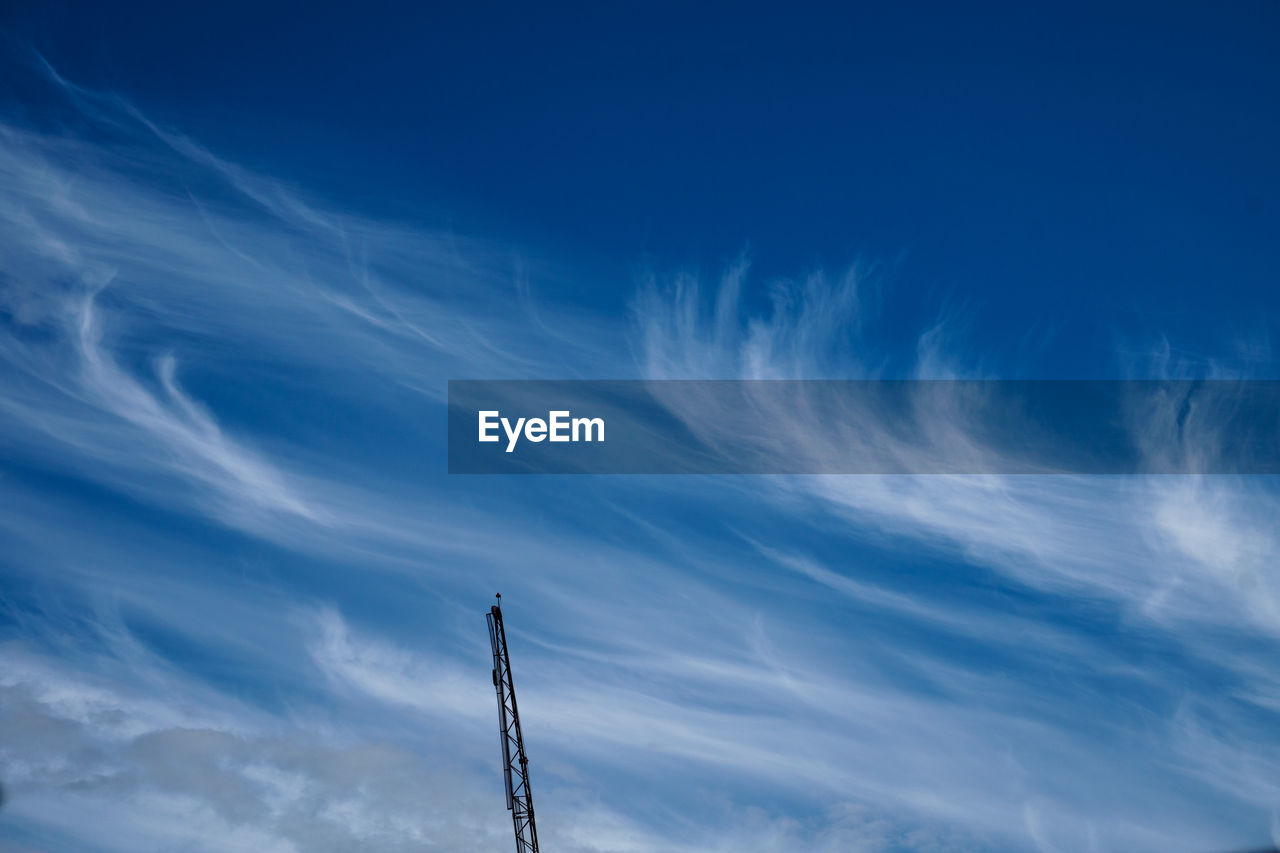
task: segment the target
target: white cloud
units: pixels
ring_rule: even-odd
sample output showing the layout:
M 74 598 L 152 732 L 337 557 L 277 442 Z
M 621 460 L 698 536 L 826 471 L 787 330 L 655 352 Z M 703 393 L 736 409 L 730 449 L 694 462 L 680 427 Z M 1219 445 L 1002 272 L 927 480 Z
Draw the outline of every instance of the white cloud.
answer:
M 13 126 L 0 129 L 0 238 L 8 254 L 0 301 L 0 440 L 13 459 L 105 489 L 100 520 L 67 495 L 6 476 L 1 527 L 18 581 L 3 599 L 24 643 L 5 647 L 2 747 L 14 798 L 6 814 L 72 847 L 124 850 L 466 850 L 510 844 L 496 773 L 496 730 L 482 629 L 469 601 L 499 585 L 527 614 L 514 635 L 546 846 L 566 850 L 1152 849 L 1249 841 L 1277 807 L 1275 745 L 1256 720 L 1276 710 L 1276 497 L 1267 484 L 1238 480 L 951 477 L 773 478 L 733 481 L 522 484 L 508 493 L 408 478 L 391 462 L 348 446 L 320 452 L 259 427 L 218 394 L 252 368 L 284 390 L 265 406 L 280 415 L 294 373 L 327 405 L 350 404 L 371 420 L 437 412 L 446 376 L 795 377 L 888 375 L 866 340 L 874 323 L 864 273 L 818 274 L 771 289 L 768 309 L 751 315 L 746 260 L 728 269 L 710 298 L 694 276 L 645 283 L 633 306 L 634 353 L 622 353 L 625 325 L 537 300 L 507 251 L 479 241 L 352 216 L 251 174 L 125 107 L 61 83 L 95 120 L 132 142 L 126 150 Z M 234 663 L 245 685 L 272 684 L 279 707 L 197 676 L 200 666 L 135 634 L 129 616 Z M 1001 589 L 977 607 L 907 583 L 912 562 L 935 559 Z M 947 317 L 921 336 L 909 376 L 978 374 L 949 348 Z M 963 432 L 964 400 L 953 400 L 955 420 L 920 423 L 942 453 L 990 453 Z M 429 601 L 437 621 L 370 625 L 370 599 L 390 610 Z M 902 578 L 873 578 L 857 555 L 869 545 L 901 554 Z M 197 532 L 129 517 L 123 498 L 191 520 Z M 1095 638 L 1087 618 L 1137 640 L 1128 654 Z M 694 429 L 713 430 L 718 414 L 670 399 Z M 780 428 L 803 439 L 808 411 L 777 412 Z M 1208 692 L 1187 676 L 1198 665 L 1225 686 Z M 897 447 L 891 426 L 852 439 Z M 934 631 L 947 638 L 926 648 L 907 640 Z M 268 565 L 249 583 L 240 576 L 254 559 Z M 1045 625 L 1055 602 L 1069 615 Z

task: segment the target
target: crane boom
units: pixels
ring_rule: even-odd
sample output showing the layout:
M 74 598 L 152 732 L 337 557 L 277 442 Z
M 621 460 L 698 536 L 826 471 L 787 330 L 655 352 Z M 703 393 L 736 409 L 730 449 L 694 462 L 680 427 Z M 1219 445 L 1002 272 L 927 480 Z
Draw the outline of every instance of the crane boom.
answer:
M 512 811 L 517 853 L 538 853 L 537 835 L 528 772 L 528 760 L 524 748 L 500 605 L 493 605 L 487 615 L 487 619 L 493 654 L 493 682 L 497 695 L 507 808 Z

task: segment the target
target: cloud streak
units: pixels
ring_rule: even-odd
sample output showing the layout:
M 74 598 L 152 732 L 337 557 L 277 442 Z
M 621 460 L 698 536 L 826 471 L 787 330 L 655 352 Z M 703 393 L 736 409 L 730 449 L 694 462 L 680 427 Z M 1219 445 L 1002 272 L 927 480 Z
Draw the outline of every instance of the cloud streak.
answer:
M 0 241 L 6 258 L 0 292 L 0 537 L 4 539 L 0 752 L 14 800 L 0 819 L 0 838 L 44 850 L 464 850 L 506 844 L 481 611 L 497 588 L 512 602 L 511 633 L 544 839 L 562 851 L 1210 849 L 1262 843 L 1280 809 L 1277 649 L 1276 488 L 1268 478 L 931 477 L 452 479 L 425 460 L 441 459 L 446 378 L 756 378 L 992 375 L 948 317 L 897 346 L 911 361 L 892 360 L 875 341 L 875 270 L 757 286 L 743 257 L 709 290 L 691 273 L 642 275 L 628 316 L 588 315 L 554 294 L 546 268 L 495 244 L 358 215 L 247 171 L 116 99 L 49 76 L 82 123 L 71 133 L 8 119 L 0 129 Z M 949 452 L 990 452 L 966 444 L 960 399 L 955 418 L 920 424 Z M 667 402 L 695 430 L 713 428 L 697 401 Z M 781 427 L 803 440 L 807 410 L 779 412 Z M 861 440 L 893 443 L 893 423 Z

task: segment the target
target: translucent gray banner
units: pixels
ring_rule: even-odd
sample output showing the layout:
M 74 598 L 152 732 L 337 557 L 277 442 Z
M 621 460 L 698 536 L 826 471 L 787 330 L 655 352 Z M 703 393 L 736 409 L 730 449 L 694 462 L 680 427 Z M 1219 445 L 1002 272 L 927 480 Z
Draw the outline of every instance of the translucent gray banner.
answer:
M 448 396 L 448 463 L 452 474 L 1280 474 L 1280 380 L 1134 380 L 1112 381 L 998 380 L 515 381 L 450 381 Z

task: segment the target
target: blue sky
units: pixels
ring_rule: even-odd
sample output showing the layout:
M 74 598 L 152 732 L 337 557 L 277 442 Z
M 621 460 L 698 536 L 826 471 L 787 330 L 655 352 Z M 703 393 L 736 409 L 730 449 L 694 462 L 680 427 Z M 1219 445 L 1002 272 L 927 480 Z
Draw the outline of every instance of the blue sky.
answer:
M 7 12 L 0 134 L 0 753 L 0 846 L 17 851 L 457 851 L 508 847 L 483 611 L 502 590 L 543 844 L 563 851 L 1229 850 L 1280 839 L 1279 492 L 1272 477 L 451 477 L 445 474 L 445 381 L 468 378 L 1275 378 L 1280 12 L 1274 4 L 944 8 L 943 4 L 858 10 L 393 8 L 313 9 L 304 17 L 251 4 L 181 11 L 40 4 Z

